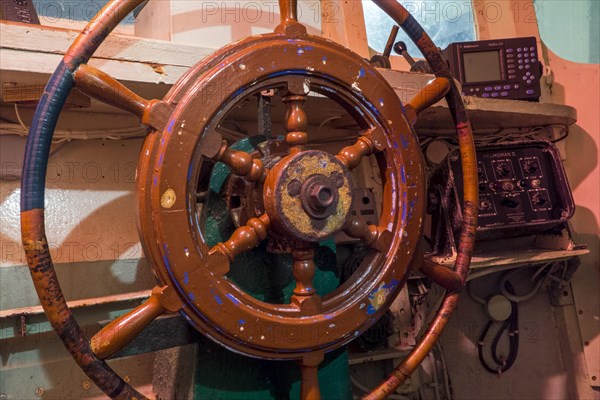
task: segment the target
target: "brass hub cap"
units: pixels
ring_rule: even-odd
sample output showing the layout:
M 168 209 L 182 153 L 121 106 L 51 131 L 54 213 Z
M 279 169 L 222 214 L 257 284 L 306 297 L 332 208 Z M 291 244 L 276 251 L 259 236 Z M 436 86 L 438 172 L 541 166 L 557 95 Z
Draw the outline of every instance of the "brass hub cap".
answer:
M 290 234 L 300 240 L 315 242 L 322 240 L 337 232 L 342 228 L 348 217 L 352 208 L 352 184 L 349 172 L 345 166 L 334 156 L 322 151 L 310 150 L 297 153 L 286 158 L 275 168 L 270 172 L 266 180 L 263 198 L 267 213 L 275 228 L 282 234 Z

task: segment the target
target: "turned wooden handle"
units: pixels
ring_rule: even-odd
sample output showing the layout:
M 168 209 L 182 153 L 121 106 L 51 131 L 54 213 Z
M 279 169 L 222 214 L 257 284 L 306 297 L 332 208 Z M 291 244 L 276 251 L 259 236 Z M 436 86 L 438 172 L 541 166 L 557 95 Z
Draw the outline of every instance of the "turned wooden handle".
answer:
M 266 239 L 267 235 L 267 231 L 270 224 L 267 214 L 263 214 L 261 217 L 248 220 L 247 224 L 236 229 L 228 241 L 219 243 L 211 249 L 211 253 L 219 251 L 227 257 L 231 263 L 233 262 L 236 256 L 244 252 L 252 249 L 258 245 L 260 241 Z
M 264 165 L 260 159 L 256 159 L 246 152 L 234 150 L 229 147 L 226 141 L 223 141 L 221 149 L 218 154 L 217 159 L 227 165 L 231 170 L 235 174 L 243 177 L 247 180 L 252 182 L 265 180 L 266 176 Z
M 279 3 L 281 19 L 282 23 L 295 22 L 297 21 L 297 0 L 280 0 Z
M 151 102 L 141 97 L 120 83 L 109 75 L 98 69 L 86 64 L 81 64 L 74 74 L 74 78 L 77 89 L 88 95 L 106 103 L 130 112 L 142 119 L 146 109 L 150 106 Z
M 301 389 L 300 400 L 321 400 L 320 387 L 318 379 L 318 369 L 319 365 L 323 360 L 324 354 L 320 352 L 316 352 L 306 356 L 300 361 L 301 375 Z
M 452 270 L 425 258 L 419 270 L 425 275 L 441 286 L 448 291 L 459 289 L 463 284 L 462 280 L 459 274 Z
M 437 77 L 430 81 L 406 104 L 405 108 L 410 124 L 415 125 L 417 118 L 417 114 L 441 100 L 447 94 L 450 89 L 450 82 L 447 78 Z
M 156 288 L 152 292 L 151 296 L 142 304 L 131 311 L 117 318 L 111 322 L 90 339 L 90 345 L 92 350 L 99 359 L 106 359 L 120 350 L 140 333 L 149 323 L 166 311 L 160 301 L 161 288 Z

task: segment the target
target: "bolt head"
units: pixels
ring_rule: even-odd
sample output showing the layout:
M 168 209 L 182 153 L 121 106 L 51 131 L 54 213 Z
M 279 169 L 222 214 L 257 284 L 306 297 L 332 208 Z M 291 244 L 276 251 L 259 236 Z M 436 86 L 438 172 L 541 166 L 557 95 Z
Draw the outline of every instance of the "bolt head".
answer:
M 309 189 L 309 193 L 311 205 L 318 209 L 324 209 L 332 205 L 334 201 L 334 194 L 331 188 L 327 186 L 319 184 L 316 184 Z
M 341 188 L 344 184 L 344 178 L 342 174 L 338 172 L 334 172 L 330 177 L 330 178 L 333 182 L 337 188 Z
M 301 192 L 302 186 L 301 182 L 297 180 L 292 180 L 288 185 L 288 193 L 290 196 L 295 197 L 299 196 Z

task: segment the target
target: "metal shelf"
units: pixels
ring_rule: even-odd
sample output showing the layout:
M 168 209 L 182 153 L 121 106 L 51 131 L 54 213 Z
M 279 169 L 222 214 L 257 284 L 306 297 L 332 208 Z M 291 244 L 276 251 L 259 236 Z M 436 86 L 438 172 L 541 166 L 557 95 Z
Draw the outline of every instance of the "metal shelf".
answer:
M 470 273 L 469 280 L 492 273 L 516 267 L 521 265 L 536 264 L 540 264 L 546 262 L 564 261 L 574 257 L 585 255 L 590 253 L 589 249 L 576 246 L 571 249 L 548 249 L 536 247 L 535 241 L 535 237 L 523 237 L 485 242 L 477 242 L 475 248 L 470 267 Z M 432 256 L 431 260 L 448 267 L 454 267 L 455 256 L 443 257 L 438 257 Z
M 464 96 L 466 108 L 474 130 L 482 130 L 530 127 L 548 125 L 562 125 L 569 126 L 575 123 L 577 119 L 577 112 L 575 108 L 565 105 L 524 101 L 497 99 L 486 99 L 469 96 Z M 379 70 L 395 90 L 402 102 L 407 102 L 434 76 L 429 74 L 386 70 Z M 442 100 L 420 114 L 415 128 L 440 129 L 454 129 L 448 110 L 447 102 Z

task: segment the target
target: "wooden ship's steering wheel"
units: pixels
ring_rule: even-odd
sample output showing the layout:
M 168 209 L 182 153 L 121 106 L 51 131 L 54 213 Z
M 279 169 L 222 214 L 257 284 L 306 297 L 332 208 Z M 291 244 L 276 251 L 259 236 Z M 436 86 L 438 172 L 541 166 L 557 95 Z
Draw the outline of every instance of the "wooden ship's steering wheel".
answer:
M 281 23 L 273 33 L 251 37 L 223 48 L 190 69 L 161 100 L 145 100 L 87 62 L 116 24 L 144 0 L 111 0 L 75 40 L 51 78 L 37 108 L 28 138 L 22 181 L 21 204 L 22 237 L 33 281 L 47 317 L 78 365 L 111 398 L 143 398 L 103 361 L 123 347 L 155 318 L 165 312 L 179 312 L 199 331 L 226 347 L 256 358 L 298 360 L 302 373 L 302 399 L 320 399 L 316 370 L 325 353 L 346 344 L 369 328 L 387 310 L 416 264 L 423 263 L 417 247 L 422 235 L 426 184 L 421 151 L 413 126 L 419 112 L 445 96 L 456 127 L 464 175 L 464 219 L 454 271 L 425 262 L 420 269 L 447 289 L 438 313 L 413 351 L 378 388 L 374 389 L 366 398 L 383 398 L 412 373 L 433 346 L 453 310 L 468 269 L 474 242 L 477 204 L 477 175 L 472 132 L 459 91 L 440 53 L 415 19 L 397 1 L 373 0 L 403 28 L 419 48 L 437 76 L 410 102 L 403 106 L 392 88 L 373 66 L 349 50 L 333 42 L 309 34 L 297 20 L 297 0 L 280 0 Z M 148 301 L 110 323 L 89 340 L 85 338 L 63 297 L 49 252 L 44 223 L 44 192 L 49 150 L 56 122 L 69 92 L 74 87 L 91 96 L 134 113 L 149 129 L 139 160 L 137 175 L 140 237 L 146 254 L 159 280 Z M 228 166 L 231 172 L 253 186 L 260 195 L 254 211 L 226 241 L 209 247 L 203 233 L 202 212 L 198 212 L 197 191 L 205 164 L 218 161 Z M 287 108 L 282 131 L 286 154 L 266 160 L 232 148 L 219 130 L 219 121 L 243 99 L 274 88 Z M 231 261 L 269 237 L 292 255 L 295 286 L 289 304 L 273 304 L 258 300 L 226 278 Z M 313 280 L 315 273 L 314 244 L 340 232 L 361 240 L 369 252 L 352 276 L 333 292 L 323 296 L 317 295 Z M 356 142 L 335 154 L 309 147 L 308 118 L 303 106 L 311 100 L 310 92 L 330 98 L 352 116 L 360 131 Z M 353 182 L 350 172 L 365 157 L 374 157 L 382 179 L 382 208 L 380 221 L 374 225 L 351 213 Z M 265 334 L 248 336 L 240 329 L 239 320 L 265 327 Z

